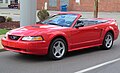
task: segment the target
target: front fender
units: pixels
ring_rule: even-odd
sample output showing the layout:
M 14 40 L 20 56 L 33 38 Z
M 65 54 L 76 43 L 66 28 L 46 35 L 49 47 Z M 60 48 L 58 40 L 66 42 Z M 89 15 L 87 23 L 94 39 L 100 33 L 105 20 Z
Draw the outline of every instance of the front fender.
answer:
M 52 40 L 49 41 L 51 41 L 56 37 L 61 36 L 65 38 L 67 42 L 69 41 L 68 38 L 69 38 L 67 34 L 63 32 L 57 31 L 58 32 L 50 33 L 52 34 L 48 37 Z
M 57 31 L 53 32 L 47 33 L 47 35 L 45 39 L 47 43 L 48 47 L 49 46 L 52 40 L 57 37 L 61 36 L 65 38 L 68 45 L 68 49 L 69 47 L 69 34 L 59 31 Z

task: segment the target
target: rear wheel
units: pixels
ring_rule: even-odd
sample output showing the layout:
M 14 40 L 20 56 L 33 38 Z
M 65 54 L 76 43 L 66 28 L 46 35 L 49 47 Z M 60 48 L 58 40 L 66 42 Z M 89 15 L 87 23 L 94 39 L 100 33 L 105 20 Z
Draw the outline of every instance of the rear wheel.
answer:
M 60 38 L 56 38 L 58 39 L 53 40 L 51 44 L 50 43 L 49 51 L 48 55 L 50 59 L 57 60 L 62 59 L 65 55 L 67 51 L 67 46 L 66 42 L 62 39 Z
M 111 48 L 113 45 L 114 37 L 113 39 L 113 34 L 109 32 L 105 35 L 102 46 L 101 47 L 102 49 L 107 50 L 111 49 Z

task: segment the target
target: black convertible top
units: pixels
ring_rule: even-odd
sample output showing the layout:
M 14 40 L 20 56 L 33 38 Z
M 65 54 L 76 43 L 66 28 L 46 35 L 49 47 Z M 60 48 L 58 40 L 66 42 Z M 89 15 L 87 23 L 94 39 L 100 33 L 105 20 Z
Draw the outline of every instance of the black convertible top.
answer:
M 90 25 L 99 24 L 108 22 L 108 20 L 102 19 L 79 19 L 78 22 L 80 22 L 84 24 L 85 26 Z

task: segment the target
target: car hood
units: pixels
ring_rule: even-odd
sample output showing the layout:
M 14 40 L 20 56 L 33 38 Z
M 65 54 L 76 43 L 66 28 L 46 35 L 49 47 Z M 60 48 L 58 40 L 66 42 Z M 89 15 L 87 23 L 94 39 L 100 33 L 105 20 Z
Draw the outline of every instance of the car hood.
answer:
M 59 30 L 64 29 L 69 27 L 64 27 L 53 25 L 37 24 L 35 25 L 27 26 L 15 29 L 10 31 L 9 34 L 9 35 L 13 35 L 26 36 L 36 36 L 41 34 L 44 33 L 52 32 L 54 30 Z

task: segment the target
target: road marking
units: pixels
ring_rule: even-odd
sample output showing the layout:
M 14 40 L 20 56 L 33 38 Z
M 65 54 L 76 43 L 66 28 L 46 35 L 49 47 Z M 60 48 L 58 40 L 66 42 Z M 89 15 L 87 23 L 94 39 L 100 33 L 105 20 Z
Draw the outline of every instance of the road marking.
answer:
M 83 73 L 96 69 L 100 67 L 114 63 L 118 61 L 120 61 L 120 58 L 117 59 L 103 63 L 90 67 L 76 72 L 74 73 Z

